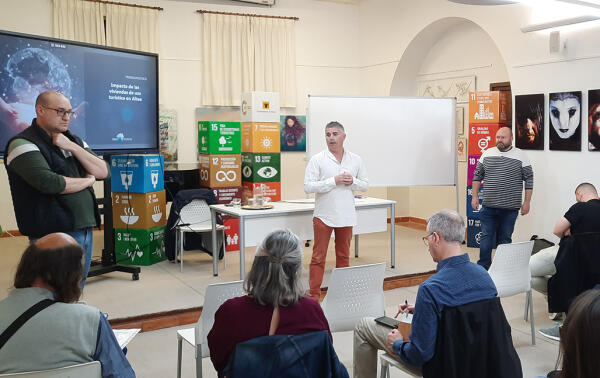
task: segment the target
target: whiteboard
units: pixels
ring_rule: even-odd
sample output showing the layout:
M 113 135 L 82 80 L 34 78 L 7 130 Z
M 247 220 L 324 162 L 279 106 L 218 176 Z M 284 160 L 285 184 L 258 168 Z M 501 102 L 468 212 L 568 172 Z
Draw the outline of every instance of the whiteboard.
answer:
M 455 186 L 457 182 L 457 168 L 456 100 L 452 98 L 359 97 L 310 96 L 307 117 L 307 161 L 315 154 L 327 148 L 325 141 L 325 125 L 331 121 L 339 121 L 344 127 L 347 135 L 344 144 L 345 149 L 358 154 L 362 159 L 367 169 L 370 186 Z

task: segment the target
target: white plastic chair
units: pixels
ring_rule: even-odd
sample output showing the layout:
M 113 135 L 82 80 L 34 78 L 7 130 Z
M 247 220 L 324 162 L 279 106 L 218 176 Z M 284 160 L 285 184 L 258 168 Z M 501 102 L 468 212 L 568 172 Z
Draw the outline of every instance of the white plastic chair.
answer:
M 380 366 L 380 378 L 388 378 L 390 375 L 389 368 L 394 367 L 409 375 L 413 377 L 422 377 L 422 375 L 414 372 L 388 354 L 389 353 L 385 352 L 379 356 Z
M 187 232 L 203 233 L 212 232 L 211 213 L 209 205 L 203 200 L 195 199 L 183 207 L 180 211 L 180 218 L 176 225 L 177 229 L 176 236 L 176 255 L 178 255 L 180 260 L 180 272 L 183 271 L 184 234 Z M 223 239 L 224 267 L 226 267 L 226 246 L 225 227 L 222 225 L 217 225 L 217 230 L 223 232 Z M 213 253 L 218 253 L 220 252 L 213 251 Z
M 25 372 L 4 374 L 0 374 L 0 377 L 36 378 L 101 378 L 101 365 L 99 361 L 90 362 L 64 367 L 49 370 Z
M 528 321 L 528 308 L 531 328 L 532 345 L 536 345 L 531 283 L 531 274 L 529 266 L 529 262 L 534 243 L 533 241 L 517 243 L 507 244 L 502 244 L 497 247 L 495 255 L 489 270 L 489 273 L 497 289 L 499 298 L 511 296 L 521 293 L 526 293 L 524 320 Z
M 357 321 L 366 316 L 379 317 L 385 314 L 385 302 L 383 290 L 383 281 L 385 273 L 385 263 L 373 264 L 333 269 L 330 277 L 327 294 L 321 305 L 329 324 L 331 332 L 346 331 L 353 330 Z
M 236 297 L 245 295 L 243 287 L 243 281 L 236 281 L 226 283 L 219 283 L 208 285 L 206 289 L 205 298 L 201 315 L 195 327 L 191 328 L 183 329 L 177 331 L 178 352 L 177 363 L 177 378 L 181 378 L 182 348 L 182 342 L 185 341 L 189 344 L 195 347 L 196 371 L 196 377 L 202 378 L 202 359 L 211 355 L 207 343 L 207 334 L 212 328 L 214 321 L 214 316 L 219 307 L 227 300 Z

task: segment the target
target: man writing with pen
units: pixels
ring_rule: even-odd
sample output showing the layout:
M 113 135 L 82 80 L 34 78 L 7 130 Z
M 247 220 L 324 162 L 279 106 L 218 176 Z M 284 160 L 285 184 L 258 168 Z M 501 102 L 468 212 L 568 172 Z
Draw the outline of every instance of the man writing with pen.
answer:
M 442 210 L 429 218 L 424 241 L 434 262 L 438 263 L 436 273 L 420 285 L 417 294 L 415 305 L 409 305 L 407 301 L 400 305 L 396 317 L 402 312 L 413 313 L 411 335 L 403 335 L 398 329 L 391 329 L 375 322 L 373 318 L 363 318 L 357 324 L 354 330 L 354 378 L 375 377 L 377 373 L 377 350 L 385 350 L 409 369 L 419 374 L 423 365 L 434 356 L 438 322 L 445 307 L 455 307 L 463 304 L 496 297 L 497 293 L 496 287 L 485 269 L 470 261 L 468 255 L 460 250 L 465 233 L 465 221 L 457 212 L 450 210 Z

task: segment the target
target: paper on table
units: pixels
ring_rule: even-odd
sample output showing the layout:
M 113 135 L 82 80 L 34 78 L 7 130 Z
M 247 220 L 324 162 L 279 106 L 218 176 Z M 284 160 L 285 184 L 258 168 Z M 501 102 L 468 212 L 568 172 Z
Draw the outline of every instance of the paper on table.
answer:
M 113 331 L 115 335 L 120 347 L 123 348 L 142 330 L 140 328 L 136 328 L 134 329 L 114 329 Z

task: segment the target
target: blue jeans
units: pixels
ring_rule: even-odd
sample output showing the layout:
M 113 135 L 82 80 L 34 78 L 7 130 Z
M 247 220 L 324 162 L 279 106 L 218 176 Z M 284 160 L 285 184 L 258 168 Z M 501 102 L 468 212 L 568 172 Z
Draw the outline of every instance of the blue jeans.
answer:
M 92 257 L 93 241 L 93 230 L 90 226 L 89 228 L 78 229 L 70 232 L 65 232 L 70 235 L 71 235 L 84 250 L 84 257 L 83 276 L 81 284 L 82 289 L 83 289 L 91 264 Z
M 487 270 L 491 264 L 491 252 L 500 244 L 509 244 L 513 241 L 511 239 L 518 213 L 518 209 L 507 209 L 488 207 L 483 207 L 478 214 L 481 221 L 481 226 L 482 234 L 480 242 L 480 258 L 477 263 L 482 266 Z

